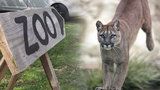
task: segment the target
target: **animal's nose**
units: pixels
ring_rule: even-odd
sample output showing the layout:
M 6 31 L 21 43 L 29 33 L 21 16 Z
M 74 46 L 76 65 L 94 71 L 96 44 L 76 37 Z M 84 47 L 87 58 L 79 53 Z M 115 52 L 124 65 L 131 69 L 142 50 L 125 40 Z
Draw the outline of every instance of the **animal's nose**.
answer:
M 104 44 L 109 45 L 110 45 L 110 42 L 107 42 Z
M 105 41 L 106 46 L 107 45 L 111 44 L 110 43 L 110 42 L 107 38 Z

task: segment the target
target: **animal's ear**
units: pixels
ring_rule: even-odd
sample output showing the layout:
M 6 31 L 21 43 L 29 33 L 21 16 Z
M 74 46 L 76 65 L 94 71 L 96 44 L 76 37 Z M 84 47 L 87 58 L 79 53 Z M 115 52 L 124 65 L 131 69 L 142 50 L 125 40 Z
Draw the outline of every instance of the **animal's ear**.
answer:
M 119 31 L 120 25 L 120 24 L 119 20 L 115 20 L 113 26 L 114 29 L 118 31 Z
M 103 25 L 101 22 L 102 21 L 98 21 L 97 20 L 96 25 L 98 32 L 102 29 Z

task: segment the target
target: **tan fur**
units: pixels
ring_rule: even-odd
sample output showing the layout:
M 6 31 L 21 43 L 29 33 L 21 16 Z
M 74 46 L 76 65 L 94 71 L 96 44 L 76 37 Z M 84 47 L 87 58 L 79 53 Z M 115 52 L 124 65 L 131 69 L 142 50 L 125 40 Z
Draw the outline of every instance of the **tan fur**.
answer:
M 119 29 L 120 27 L 121 37 L 121 42 L 113 49 L 109 50 L 109 51 L 102 48 L 101 49 L 101 53 L 103 64 L 104 76 L 103 83 L 103 87 L 99 88 L 96 89 L 99 90 L 121 90 L 122 87 L 125 80 L 125 78 L 127 74 L 129 58 L 129 51 L 137 36 L 139 30 L 141 27 L 146 34 L 146 44 L 149 51 L 153 50 L 154 45 L 152 37 L 151 26 L 151 19 L 150 12 L 147 0 L 121 0 L 117 8 L 115 15 L 113 19 L 109 24 L 105 25 L 103 25 L 102 31 L 108 30 L 107 29 L 107 27 L 112 26 L 114 21 L 118 20 L 120 24 Z M 116 71 L 114 71 L 114 62 L 116 65 Z

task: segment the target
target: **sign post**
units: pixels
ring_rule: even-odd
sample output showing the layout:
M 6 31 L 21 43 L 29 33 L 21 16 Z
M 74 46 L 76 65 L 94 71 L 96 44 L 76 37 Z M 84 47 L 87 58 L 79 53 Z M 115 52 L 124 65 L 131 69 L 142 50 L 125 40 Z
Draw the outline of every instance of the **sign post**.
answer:
M 45 72 L 49 81 L 52 90 L 60 90 L 60 87 L 51 62 L 47 52 L 49 50 L 53 47 L 65 37 L 64 24 L 63 18 L 59 15 L 55 9 L 51 8 L 45 8 L 43 9 L 37 9 L 25 10 L 16 12 L 12 12 L 0 14 L 0 49 L 3 55 L 3 57 L 0 62 L 0 81 L 3 77 L 5 71 L 8 67 L 12 74 L 7 90 L 11 90 L 13 89 L 16 82 L 16 81 L 20 75 L 20 73 L 33 63 L 39 58 L 40 58 L 42 64 Z

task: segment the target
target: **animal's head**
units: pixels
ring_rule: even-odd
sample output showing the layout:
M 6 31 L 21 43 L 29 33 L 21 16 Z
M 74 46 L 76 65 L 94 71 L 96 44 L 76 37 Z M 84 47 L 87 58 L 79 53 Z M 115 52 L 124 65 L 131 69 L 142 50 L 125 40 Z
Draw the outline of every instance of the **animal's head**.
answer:
M 121 39 L 120 26 L 120 24 L 118 20 L 117 20 L 114 22 L 110 23 L 106 25 L 104 25 L 99 21 L 97 21 L 96 25 L 98 33 L 97 36 L 98 34 L 98 40 L 100 44 L 101 48 L 102 48 L 106 50 L 110 50 L 120 43 Z

